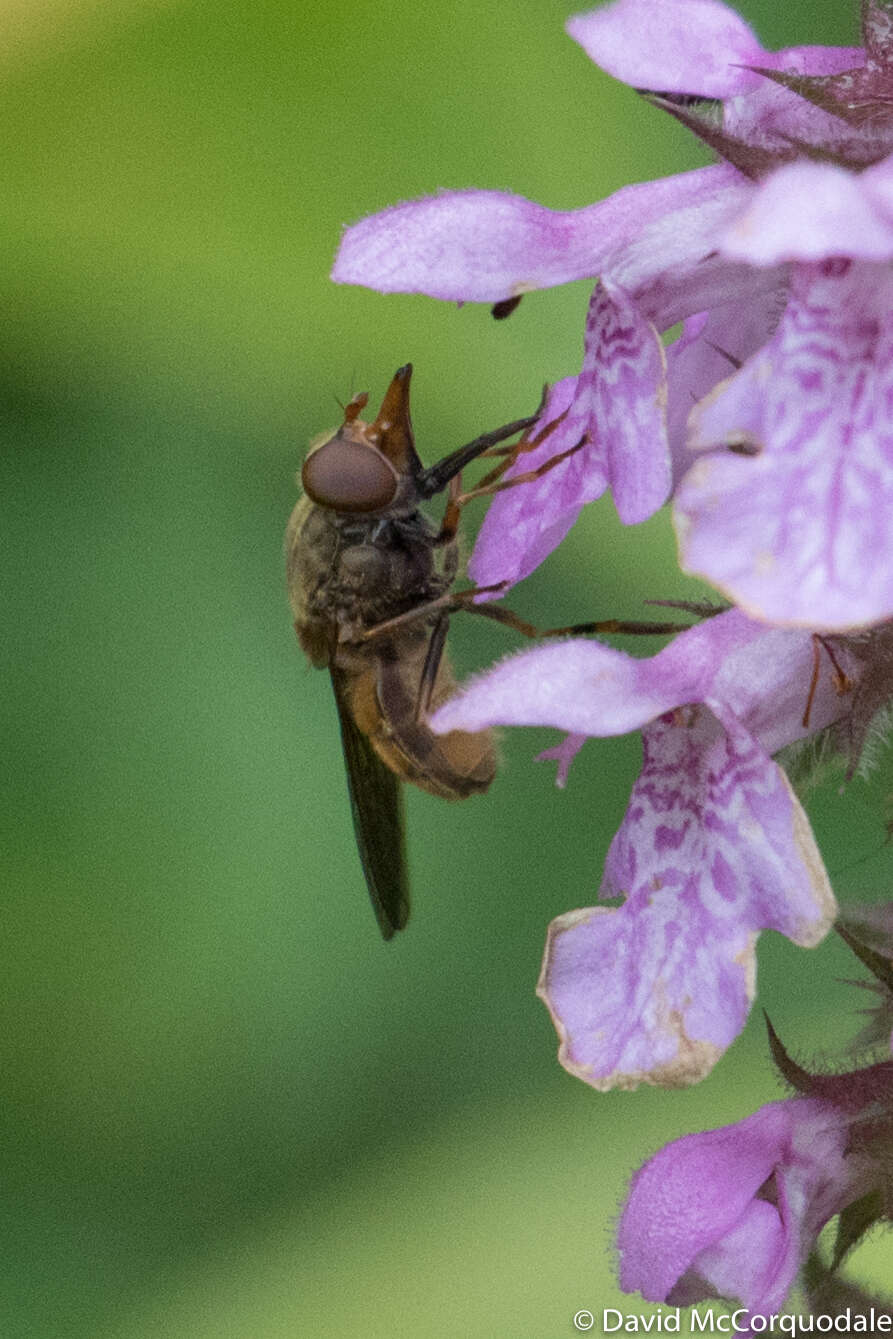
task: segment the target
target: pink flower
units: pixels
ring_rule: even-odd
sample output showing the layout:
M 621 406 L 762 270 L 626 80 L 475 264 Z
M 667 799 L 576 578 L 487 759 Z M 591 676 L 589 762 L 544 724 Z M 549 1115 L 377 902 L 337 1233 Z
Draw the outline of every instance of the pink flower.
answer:
M 718 0 L 617 0 L 570 22 L 569 31 L 603 68 L 639 88 L 661 90 L 659 101 L 728 159 L 721 165 L 625 188 L 606 201 L 571 212 L 553 211 L 516 196 L 490 191 L 459 191 L 395 207 L 347 229 L 333 270 L 334 279 L 453 300 L 494 302 L 585 276 L 600 276 L 589 307 L 580 372 L 559 382 L 543 414 L 544 425 L 566 411 L 561 424 L 519 470 L 586 440 L 583 448 L 540 479 L 496 497 L 481 532 L 469 572 L 481 584 L 518 581 L 562 539 L 583 505 L 610 487 L 621 519 L 629 525 L 648 518 L 674 492 L 683 563 L 761 620 L 834 630 L 868 627 L 893 615 L 893 436 L 891 260 L 893 256 L 893 94 L 889 33 L 883 5 L 863 5 L 863 49 L 806 47 L 767 53 L 741 18 Z M 724 100 L 721 124 L 699 107 L 698 98 Z M 681 320 L 682 335 L 665 353 L 659 335 Z
M 739 1300 L 744 1311 L 767 1316 L 780 1310 L 823 1225 L 879 1183 L 877 1168 L 865 1147 L 865 1135 L 853 1134 L 870 1109 L 855 1075 L 858 1096 L 848 1104 L 800 1097 L 767 1105 L 739 1123 L 708 1132 L 687 1135 L 662 1149 L 635 1174 L 618 1230 L 621 1286 L 627 1291 L 639 1291 L 649 1300 L 687 1306 L 710 1295 Z M 887 1110 L 891 1099 L 891 1062 L 863 1073 L 884 1090 Z M 737 1332 L 747 1333 L 747 1314 L 737 1317 Z
M 549 436 L 539 454 L 525 456 L 518 468 L 528 469 L 588 437 L 585 448 L 534 483 L 498 496 L 489 510 L 469 572 L 480 584 L 517 581 L 533 569 L 570 528 L 581 506 L 611 487 L 620 515 L 629 524 L 646 519 L 668 499 L 672 480 L 665 356 L 658 332 L 697 312 L 731 303 L 757 307 L 746 328 L 751 340 L 726 339 L 730 354 L 743 359 L 767 336 L 772 309 L 766 296 L 784 285 L 784 268 L 770 267 L 755 280 L 752 268 L 715 256 L 717 235 L 743 213 L 753 187 L 731 166 L 724 165 L 625 188 L 606 201 L 577 211 L 557 212 L 518 197 L 487 191 L 454 192 L 393 208 L 346 231 L 332 274 L 337 281 L 366 283 L 383 291 L 422 292 L 448 300 L 495 302 L 521 293 L 597 274 L 602 276 L 589 305 L 581 373 L 558 384 L 558 401 L 546 405 L 544 425 L 567 407 L 565 422 Z M 710 346 L 711 387 L 730 364 Z M 692 379 L 701 375 L 690 353 L 685 368 Z
M 651 659 L 637 659 L 593 641 L 558 641 L 514 656 L 479 677 L 434 714 L 435 731 L 476 730 L 495 724 L 554 725 L 570 733 L 564 745 L 546 755 L 558 758 L 563 774 L 585 738 L 643 729 L 644 766 L 606 860 L 601 895 L 624 898 L 622 906 L 586 908 L 558 917 L 551 925 L 539 989 L 559 1032 L 561 1064 L 597 1089 L 690 1083 L 705 1075 L 742 1028 L 755 990 L 755 941 L 760 930 L 773 928 L 804 947 L 818 944 L 834 920 L 835 903 L 806 815 L 771 754 L 844 716 L 851 698 L 840 696 L 827 660 L 820 674 L 807 728 L 802 723 L 813 670 L 814 643 L 808 633 L 765 626 L 731 610 L 690 629 Z M 854 656 L 839 646 L 836 660 L 845 662 L 854 687 L 860 672 Z
M 622 1286 L 651 1300 L 686 1306 L 713 1295 L 743 1304 L 732 1320 L 737 1334 L 763 1328 L 749 1325 L 749 1315 L 765 1317 L 781 1309 L 800 1267 L 812 1257 L 810 1292 L 823 1292 L 847 1254 L 874 1225 L 889 1220 L 891 1119 L 893 1115 L 893 1062 L 887 1060 L 847 1073 L 813 1074 L 797 1065 L 769 1025 L 770 1048 L 781 1074 L 796 1090 L 797 1097 L 765 1106 L 741 1122 L 717 1130 L 688 1135 L 664 1147 L 635 1174 L 618 1229 Z M 886 991 L 891 971 L 890 943 L 891 905 L 857 907 L 845 918 L 842 936 Z M 829 1270 L 813 1254 L 821 1228 L 835 1215 L 840 1215 Z M 867 1306 L 877 1300 L 861 1294 L 858 1301 Z
M 595 62 L 684 123 L 723 159 L 714 167 L 630 186 L 582 210 L 556 211 L 506 192 L 467 189 L 396 206 L 347 229 L 334 266 L 335 280 L 454 301 L 497 303 L 585 276 L 593 279 L 580 365 L 552 386 L 537 424 L 541 440 L 508 473 L 528 472 L 564 451 L 568 457 L 540 477 L 496 495 L 468 571 L 481 586 L 510 585 L 531 572 L 565 536 L 583 505 L 609 489 L 624 524 L 642 522 L 671 499 L 683 566 L 719 588 L 737 606 L 701 622 L 646 661 L 590 640 L 555 641 L 497 664 L 433 713 L 435 732 L 545 723 L 567 733 L 545 756 L 557 761 L 560 785 L 586 738 L 642 730 L 643 767 L 605 861 L 600 897 L 620 903 L 571 910 L 550 925 L 538 990 L 556 1023 L 561 1064 L 598 1090 L 693 1083 L 707 1073 L 742 1029 L 755 992 L 755 943 L 770 928 L 806 948 L 819 943 L 834 921 L 836 904 L 807 817 L 775 755 L 821 730 L 849 757 L 851 774 L 893 695 L 893 135 L 893 13 L 890 0 L 862 0 L 862 46 L 765 51 L 748 25 L 722 0 L 618 0 L 570 20 L 568 30 Z M 853 1206 L 831 1267 L 867 1225 L 889 1213 L 893 1060 L 847 1075 L 813 1078 L 786 1059 L 779 1067 L 803 1095 L 765 1107 L 735 1126 L 683 1138 L 661 1150 L 635 1175 L 618 1232 L 622 1287 L 677 1306 L 717 1294 L 763 1315 L 779 1310 L 825 1222 Z M 891 963 L 865 932 L 840 929 L 876 978 L 872 1035 L 889 1036 Z M 666 349 L 661 337 L 678 323 L 682 332 Z
M 893 271 L 888 262 L 844 259 L 840 252 L 856 250 L 857 242 L 844 244 L 844 210 L 838 211 L 838 239 L 827 241 L 835 214 L 818 196 L 820 212 L 801 209 L 798 242 L 793 243 L 793 199 L 786 222 L 776 210 L 773 229 L 749 229 L 747 219 L 739 220 L 731 242 L 741 252 L 751 235 L 763 255 L 836 249 L 839 254 L 817 262 L 803 261 L 794 268 L 788 302 L 776 332 L 740 370 L 700 402 L 690 416 L 690 446 L 704 453 L 677 490 L 674 509 L 683 567 L 706 577 L 756 617 L 776 622 L 828 629 L 867 627 L 893 614 L 893 536 L 888 518 L 893 507 Z M 833 175 L 841 193 L 860 191 L 865 208 L 879 180 L 893 188 L 893 158 L 857 179 L 837 168 L 818 169 L 827 187 Z M 803 167 L 784 168 L 761 189 L 778 193 L 783 175 L 803 180 Z M 873 250 L 879 226 L 854 233 L 863 251 Z M 893 257 L 893 201 L 888 223 L 888 255 Z M 758 216 L 765 204 L 757 197 L 751 209 Z

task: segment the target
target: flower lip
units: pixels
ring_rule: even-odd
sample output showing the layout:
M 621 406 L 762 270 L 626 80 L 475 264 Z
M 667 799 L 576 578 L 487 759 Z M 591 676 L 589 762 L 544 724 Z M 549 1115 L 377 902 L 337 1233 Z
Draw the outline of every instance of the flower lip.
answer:
M 649 1083 L 671 1086 L 693 1082 L 707 1073 L 744 1025 L 755 987 L 755 940 L 760 931 L 772 928 L 804 947 L 815 946 L 829 930 L 837 907 L 807 817 L 772 753 L 839 718 L 847 709 L 829 672 L 822 672 L 810 699 L 810 727 L 802 724 L 813 668 L 813 640 L 808 633 L 766 626 L 730 609 L 686 630 L 654 657 L 639 659 L 596 641 L 573 639 L 524 651 L 482 675 L 433 714 L 433 730 L 479 730 L 495 724 L 552 724 L 576 736 L 553 752 L 563 775 L 582 736 L 613 736 L 643 727 L 644 763 L 605 863 L 602 896 L 623 898 L 621 907 L 592 907 L 557 918 L 551 926 L 539 992 L 555 1020 L 563 1066 L 599 1090 Z

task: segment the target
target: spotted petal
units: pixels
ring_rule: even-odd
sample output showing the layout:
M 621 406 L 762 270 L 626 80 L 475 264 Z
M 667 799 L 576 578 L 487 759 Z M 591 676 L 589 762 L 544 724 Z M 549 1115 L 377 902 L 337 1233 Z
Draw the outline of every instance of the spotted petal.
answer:
M 644 732 L 645 761 L 624 821 L 607 856 L 603 893 L 627 899 L 619 909 L 596 908 L 559 917 L 551 927 L 539 990 L 561 1036 L 560 1063 L 599 1090 L 649 1083 L 670 1086 L 695 1082 L 706 1074 L 743 1026 L 755 990 L 755 940 L 760 929 L 774 928 L 805 947 L 819 942 L 834 921 L 834 899 L 807 820 L 782 773 L 739 722 L 724 710 L 724 726 L 704 707 L 652 725 Z
M 606 861 L 603 892 L 626 898 L 622 907 L 571 912 L 553 923 L 540 986 L 562 1039 L 561 1061 L 598 1088 L 691 1082 L 706 1073 L 742 1026 L 753 994 L 753 948 L 758 931 L 773 927 L 803 945 L 818 943 L 832 921 L 835 903 L 805 815 L 770 754 L 809 732 L 802 721 L 812 673 L 813 645 L 809 634 L 753 622 L 734 609 L 684 632 L 654 657 L 643 661 L 593 641 L 560 641 L 516 656 L 481 676 L 433 715 L 434 730 L 478 730 L 494 724 L 554 724 L 570 734 L 550 755 L 558 762 L 561 782 L 584 735 L 615 735 L 644 726 L 645 765 Z M 827 672 L 820 675 L 811 700 L 809 729 L 821 729 L 847 710 Z M 855 683 L 858 670 L 847 661 L 844 667 Z
M 669 496 L 670 464 L 666 425 L 666 366 L 663 348 L 655 328 L 643 316 L 623 288 L 604 278 L 594 291 L 586 324 L 586 351 L 571 410 L 561 431 L 571 439 L 578 431 L 586 434 L 602 461 L 621 520 L 627 524 L 639 523 L 654 513 Z
M 893 615 L 893 532 L 888 521 L 893 507 L 893 273 L 885 266 L 839 260 L 799 268 L 791 299 L 775 337 L 693 414 L 693 446 L 703 449 L 732 442 L 755 454 L 715 451 L 695 465 L 677 491 L 675 513 L 683 566 L 713 583 L 754 616 L 776 622 L 834 630 L 866 627 Z
M 665 358 L 658 334 L 622 289 L 606 280 L 597 285 L 589 307 L 583 368 L 579 377 L 559 383 L 550 396 L 540 423 L 547 424 L 565 415 L 536 453 L 523 454 L 508 476 L 537 467 L 540 461 L 583 444 L 576 453 L 537 480 L 499 495 L 491 506 L 468 572 L 481 585 L 516 581 L 534 569 L 564 536 L 584 503 L 599 497 L 610 484 L 621 521 L 629 525 L 644 520 L 664 504 L 670 489 L 670 465 L 666 426 Z

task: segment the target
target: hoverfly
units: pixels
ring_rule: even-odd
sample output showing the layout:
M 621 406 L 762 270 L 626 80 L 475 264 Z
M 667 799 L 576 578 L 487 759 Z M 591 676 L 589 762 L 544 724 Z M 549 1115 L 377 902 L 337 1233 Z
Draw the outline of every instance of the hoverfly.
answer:
M 449 595 L 458 567 L 459 477 L 464 465 L 536 423 L 536 414 L 480 436 L 426 469 L 415 451 L 409 408 L 410 364 L 395 373 L 374 423 L 364 422 L 359 416 L 369 397 L 357 394 L 346 407 L 343 426 L 309 451 L 300 473 L 304 492 L 289 521 L 285 541 L 288 590 L 300 644 L 314 666 L 329 668 L 338 709 L 356 839 L 373 906 L 385 940 L 407 924 L 410 906 L 402 821 L 402 780 L 449 800 L 485 791 L 495 776 L 496 761 L 491 732 L 434 735 L 426 722 L 427 713 L 449 695 L 455 684 L 444 651 L 449 615 L 462 601 Z M 450 493 L 442 525 L 437 530 L 419 505 L 449 487 Z M 498 453 L 511 457 L 522 445 Z M 509 622 L 499 610 L 489 615 Z
M 535 480 L 581 449 L 587 436 L 535 468 L 502 481 L 501 474 L 521 453 L 536 448 L 563 422 L 562 414 L 529 439 L 528 432 L 540 419 L 547 397 L 534 414 L 482 435 L 425 469 L 415 450 L 409 411 L 410 363 L 396 371 L 373 423 L 359 418 L 369 396 L 360 393 L 347 404 L 342 427 L 311 447 L 300 472 L 304 493 L 290 517 L 285 538 L 287 584 L 299 642 L 313 665 L 330 671 L 339 716 L 356 840 L 373 908 L 385 940 L 406 925 L 410 909 L 400 783 L 404 781 L 451 801 L 488 790 L 497 769 L 492 732 L 433 734 L 426 714 L 449 696 L 455 684 L 444 650 L 450 613 L 463 608 L 511 627 L 526 637 L 603 632 L 658 634 L 681 631 L 687 625 L 604 620 L 541 631 L 498 604 L 475 602 L 478 595 L 501 586 L 452 592 L 458 568 L 457 529 L 462 506 L 468 499 Z M 460 473 L 467 464 L 485 454 L 504 458 L 469 494 L 460 492 Z M 449 488 L 444 518 L 438 530 L 423 512 L 420 504 Z M 511 447 L 498 446 L 520 432 L 523 436 Z

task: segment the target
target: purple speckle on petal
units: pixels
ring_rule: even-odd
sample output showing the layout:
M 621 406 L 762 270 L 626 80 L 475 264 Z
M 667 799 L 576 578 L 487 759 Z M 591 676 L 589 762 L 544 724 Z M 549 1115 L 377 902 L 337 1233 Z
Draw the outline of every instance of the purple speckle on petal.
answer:
M 718 850 L 714 855 L 711 870 L 711 876 L 714 887 L 721 897 L 730 902 L 734 902 L 738 895 L 738 885 L 735 873 L 722 852 Z

